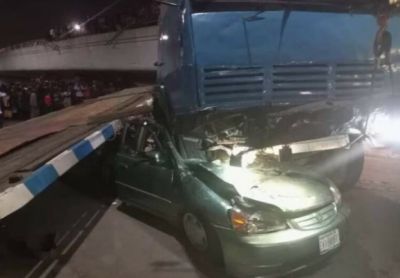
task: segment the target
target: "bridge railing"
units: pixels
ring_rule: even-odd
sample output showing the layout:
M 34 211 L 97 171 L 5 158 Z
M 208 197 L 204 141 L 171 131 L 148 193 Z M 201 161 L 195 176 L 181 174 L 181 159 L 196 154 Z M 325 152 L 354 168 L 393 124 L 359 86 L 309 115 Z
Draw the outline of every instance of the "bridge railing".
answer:
M 158 24 L 156 19 L 152 19 L 144 22 L 137 23 L 133 25 L 129 26 L 113 31 L 109 32 L 81 33 L 75 33 L 71 32 L 67 35 L 57 38 L 49 40 L 50 39 L 41 38 L 27 41 L 15 44 L 10 45 L 0 49 L 0 53 L 24 48 L 47 45 L 51 42 L 58 42 L 67 40 L 73 38 L 93 35 L 109 33 L 114 33 L 119 34 L 126 30 L 128 30 L 146 27 Z

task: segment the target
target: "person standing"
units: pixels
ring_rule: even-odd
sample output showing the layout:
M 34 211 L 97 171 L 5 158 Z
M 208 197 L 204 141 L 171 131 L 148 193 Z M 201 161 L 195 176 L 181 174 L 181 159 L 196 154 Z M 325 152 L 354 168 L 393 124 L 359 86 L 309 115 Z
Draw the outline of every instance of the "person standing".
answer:
M 3 112 L 4 119 L 12 119 L 13 114 L 12 109 L 12 103 L 11 94 L 7 94 L 4 98 L 3 96 L 3 103 L 4 105 L 2 110 Z
M 29 119 L 30 117 L 30 96 L 28 90 L 23 90 L 22 93 L 22 113 L 22 119 L 25 120 Z
M 49 92 L 48 91 L 44 97 L 44 99 L 43 103 L 44 101 L 45 114 L 49 114 L 48 113 L 52 112 L 53 104 L 53 99 Z
M 21 91 L 17 91 L 16 93 L 16 97 L 15 104 L 17 112 L 17 117 L 19 120 L 23 119 L 23 111 L 22 107 L 23 99 L 23 92 Z
M 62 89 L 63 89 L 62 96 L 63 103 L 63 107 L 66 108 L 72 105 L 72 98 L 71 100 L 72 94 L 72 87 L 67 84 L 63 84 Z
M 91 88 L 88 84 L 84 84 L 86 85 L 82 86 L 82 88 L 84 99 L 88 99 L 92 98 L 92 95 Z
M 4 112 L 3 114 L 4 108 L 4 100 L 6 96 L 7 98 L 7 93 L 6 93 L 2 91 L 0 91 L 0 129 L 3 128 L 4 124 Z
M 37 96 L 35 92 L 33 91 L 31 91 L 30 96 L 30 103 L 29 101 L 30 107 L 30 118 L 35 118 L 35 117 L 39 116 L 39 108 Z
M 53 28 L 52 27 L 49 31 L 48 35 L 49 41 L 52 41 L 56 39 L 56 30 Z
M 74 87 L 76 102 L 76 104 L 79 104 L 83 102 L 84 96 L 82 89 L 82 88 L 81 84 L 77 82 L 78 83 L 75 83 Z
M 45 113 L 44 96 L 45 96 L 46 92 L 46 91 L 42 82 L 40 81 L 38 81 L 36 93 L 38 102 L 39 114 L 40 115 L 46 114 Z

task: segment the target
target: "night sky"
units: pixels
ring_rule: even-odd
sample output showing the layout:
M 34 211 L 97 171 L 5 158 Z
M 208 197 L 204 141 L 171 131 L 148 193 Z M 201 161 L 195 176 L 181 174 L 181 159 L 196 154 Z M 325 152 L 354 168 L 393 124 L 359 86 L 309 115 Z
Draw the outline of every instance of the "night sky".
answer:
M 45 37 L 49 29 L 53 26 L 67 24 L 73 21 L 79 21 L 84 20 L 87 16 L 91 16 L 95 14 L 105 7 L 114 2 L 114 0 L 0 0 L 0 47 L 11 44 L 33 39 Z M 126 5 L 136 0 L 124 0 L 119 5 Z M 119 9 L 117 4 L 112 10 Z

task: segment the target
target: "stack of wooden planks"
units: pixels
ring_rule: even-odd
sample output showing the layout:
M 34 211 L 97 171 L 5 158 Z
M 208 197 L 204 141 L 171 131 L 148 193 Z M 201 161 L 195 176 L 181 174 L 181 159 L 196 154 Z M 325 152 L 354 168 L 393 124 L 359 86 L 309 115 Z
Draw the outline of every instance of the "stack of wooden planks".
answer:
M 17 173 L 30 172 L 39 167 L 55 156 L 95 131 L 108 120 L 110 121 L 119 118 L 122 114 L 126 116 L 148 113 L 152 112 L 152 97 L 153 87 L 147 86 L 127 89 L 117 93 L 86 102 L 85 103 L 10 126 L 0 130 L 0 192 L 8 187 L 9 178 Z

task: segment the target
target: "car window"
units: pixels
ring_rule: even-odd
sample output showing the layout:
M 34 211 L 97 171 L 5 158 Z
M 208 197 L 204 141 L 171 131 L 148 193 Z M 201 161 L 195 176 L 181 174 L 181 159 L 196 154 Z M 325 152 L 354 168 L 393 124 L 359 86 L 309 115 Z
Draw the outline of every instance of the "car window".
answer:
M 137 153 L 138 144 L 139 136 L 139 127 L 135 125 L 132 125 L 128 127 L 126 131 L 124 140 L 123 144 L 126 150 L 133 153 Z
M 154 132 L 150 130 L 147 130 L 145 140 L 143 147 L 143 152 L 146 153 L 157 152 L 155 151 L 161 152 L 162 150 L 160 143 L 157 137 L 157 133 Z
M 143 129 L 141 139 L 142 137 L 143 142 L 139 143 L 139 147 L 138 151 L 145 157 L 149 158 L 154 159 L 154 155 L 157 155 L 161 161 L 159 164 L 169 168 L 173 167 L 174 163 L 171 158 L 171 154 L 167 145 L 166 147 L 164 134 L 156 128 L 148 126 Z
M 140 144 L 139 152 L 147 153 L 156 152 L 162 152 L 163 150 L 162 145 L 159 138 L 159 132 L 153 128 L 147 127 L 144 130 L 143 138 L 144 142 Z

